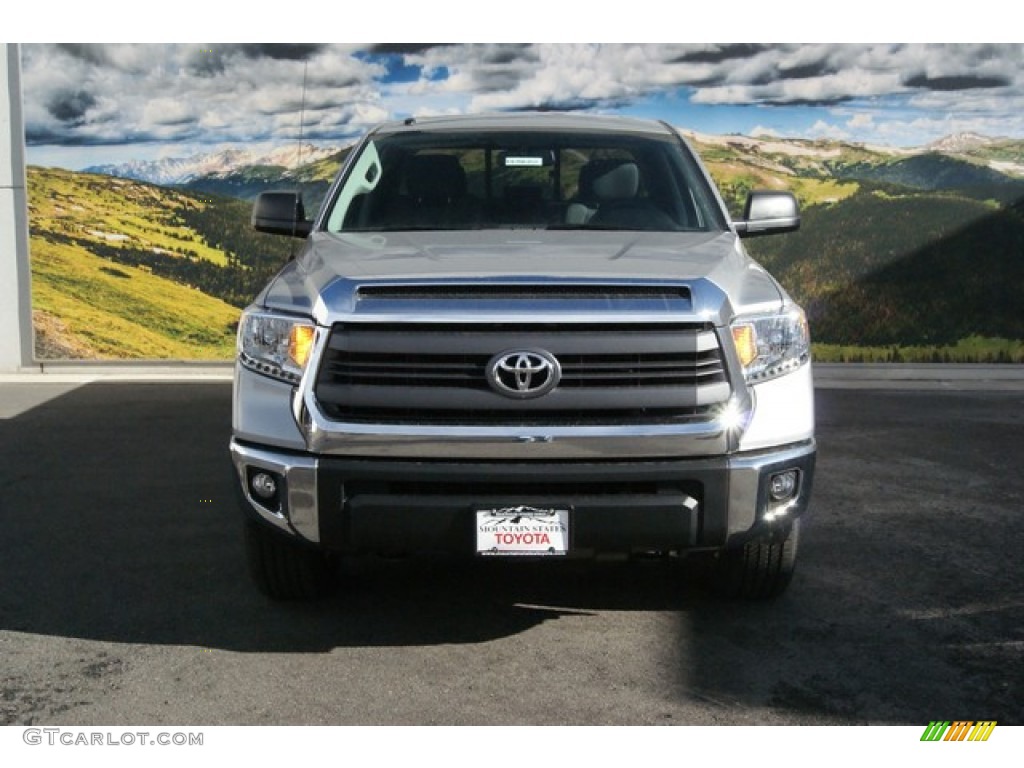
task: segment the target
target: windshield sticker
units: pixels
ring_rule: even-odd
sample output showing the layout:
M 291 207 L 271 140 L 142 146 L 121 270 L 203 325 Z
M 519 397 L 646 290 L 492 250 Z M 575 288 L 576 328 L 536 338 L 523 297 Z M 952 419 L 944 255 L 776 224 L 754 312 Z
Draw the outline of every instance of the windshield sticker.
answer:
M 505 156 L 504 161 L 506 167 L 542 167 L 544 164 L 544 158 L 536 156 Z

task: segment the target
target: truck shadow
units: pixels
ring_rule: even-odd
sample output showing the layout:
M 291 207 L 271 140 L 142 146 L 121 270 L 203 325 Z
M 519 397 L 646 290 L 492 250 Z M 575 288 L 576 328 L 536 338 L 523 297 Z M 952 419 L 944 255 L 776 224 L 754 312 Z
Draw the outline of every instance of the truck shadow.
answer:
M 1021 645 L 1024 609 L 1016 560 L 1022 540 L 1008 512 L 994 525 L 965 528 L 963 515 L 934 519 L 935 505 L 964 478 L 943 480 L 942 451 L 959 452 L 966 433 L 943 439 L 944 420 L 923 426 L 929 447 L 918 461 L 916 480 L 898 479 L 909 465 L 884 463 L 914 454 L 910 436 L 887 440 L 892 455 L 872 453 L 872 430 L 892 430 L 909 402 L 902 400 L 866 419 L 858 393 L 819 392 L 821 451 L 813 524 L 805 531 L 801 567 L 791 590 L 774 604 L 720 602 L 661 564 L 553 564 L 415 561 L 364 563 L 348 574 L 347 588 L 333 599 L 307 604 L 276 604 L 254 590 L 245 570 L 238 510 L 226 450 L 230 424 L 230 386 L 224 383 L 138 384 L 88 384 L 0 423 L 0 631 L 135 644 L 179 645 L 253 653 L 325 653 L 345 647 L 471 645 L 511 638 L 548 622 L 609 611 L 666 616 L 674 630 L 656 640 L 657 666 L 670 678 L 637 682 L 660 695 L 667 689 L 677 703 L 719 710 L 723 722 L 770 722 L 774 715 L 811 722 L 924 722 L 941 717 L 1023 722 Z M 989 405 L 991 433 L 981 439 L 1005 459 L 977 459 L 977 469 L 1005 477 L 1019 457 L 1013 424 L 1002 424 L 1000 412 L 1011 404 L 1020 413 L 1018 397 Z M 865 514 L 871 494 L 885 483 L 902 484 L 881 515 Z M 1009 489 L 974 488 L 1008 511 L 1022 490 L 1019 477 Z M 960 408 L 982 407 L 970 399 L 945 405 Z M 953 552 L 960 567 L 948 569 Z
M 631 605 L 636 609 L 663 608 L 679 601 L 669 590 L 652 590 L 637 603 L 631 584 L 637 575 L 623 576 L 619 566 L 583 570 L 570 564 L 492 568 L 483 563 L 422 561 L 363 563 L 344 575 L 338 597 L 308 604 L 277 604 L 256 593 L 245 568 L 239 512 L 226 448 L 230 430 L 230 385 L 214 383 L 160 384 L 95 383 L 75 389 L 8 420 L 0 420 L 0 556 L 6 577 L 0 582 L 0 630 L 133 643 L 180 644 L 249 652 L 325 652 L 339 646 L 477 643 L 518 633 L 563 613 L 550 605 L 585 606 Z

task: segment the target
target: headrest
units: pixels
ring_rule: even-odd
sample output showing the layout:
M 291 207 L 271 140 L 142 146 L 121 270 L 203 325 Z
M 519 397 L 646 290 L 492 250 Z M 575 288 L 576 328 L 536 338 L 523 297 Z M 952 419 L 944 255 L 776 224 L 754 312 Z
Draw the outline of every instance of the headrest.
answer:
M 457 157 L 452 155 L 432 154 L 415 155 L 409 159 L 406 174 L 406 185 L 408 194 L 414 198 L 436 200 L 457 198 L 465 195 L 467 187 L 466 175 Z
M 636 196 L 639 188 L 639 169 L 635 163 L 624 162 L 613 169 L 595 178 L 593 182 L 593 190 L 599 200 L 605 201 L 610 200 L 630 199 Z

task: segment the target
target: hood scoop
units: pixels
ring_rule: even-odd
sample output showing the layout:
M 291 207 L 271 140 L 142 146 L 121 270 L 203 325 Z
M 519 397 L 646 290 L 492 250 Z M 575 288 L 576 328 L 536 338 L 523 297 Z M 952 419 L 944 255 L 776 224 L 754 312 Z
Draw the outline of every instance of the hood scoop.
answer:
M 579 283 L 477 282 L 415 282 L 398 284 L 392 283 L 362 284 L 356 288 L 356 300 L 361 309 L 380 308 L 384 303 L 396 308 L 414 303 L 448 306 L 485 305 L 489 308 L 525 309 L 527 305 L 539 309 L 577 309 L 602 307 L 626 310 L 663 310 L 686 311 L 692 306 L 689 286 L 674 284 L 642 284 L 585 282 Z

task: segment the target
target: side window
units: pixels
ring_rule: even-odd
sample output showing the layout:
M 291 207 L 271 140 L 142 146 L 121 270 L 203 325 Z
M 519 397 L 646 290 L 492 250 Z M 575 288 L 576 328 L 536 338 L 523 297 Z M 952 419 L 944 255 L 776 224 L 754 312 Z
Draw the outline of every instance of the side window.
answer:
M 369 142 L 354 166 L 331 212 L 327 225 L 329 231 L 340 231 L 344 225 L 353 220 L 365 201 L 365 196 L 374 190 L 380 182 L 383 174 L 380 158 L 374 143 Z

